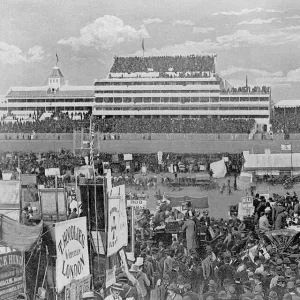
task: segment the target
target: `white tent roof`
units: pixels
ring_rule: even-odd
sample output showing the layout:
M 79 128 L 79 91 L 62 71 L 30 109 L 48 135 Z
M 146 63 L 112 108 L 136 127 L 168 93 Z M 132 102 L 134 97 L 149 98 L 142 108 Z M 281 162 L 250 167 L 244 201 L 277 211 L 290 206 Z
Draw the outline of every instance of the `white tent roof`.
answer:
M 280 101 L 273 106 L 283 108 L 286 107 L 300 107 L 300 100 L 284 100 Z
M 292 160 L 291 157 L 291 152 L 287 153 L 267 154 L 250 154 L 244 155 L 245 162 L 244 163 L 244 171 L 259 170 L 291 170 L 291 161 L 294 169 L 300 169 L 300 153 L 292 153 Z

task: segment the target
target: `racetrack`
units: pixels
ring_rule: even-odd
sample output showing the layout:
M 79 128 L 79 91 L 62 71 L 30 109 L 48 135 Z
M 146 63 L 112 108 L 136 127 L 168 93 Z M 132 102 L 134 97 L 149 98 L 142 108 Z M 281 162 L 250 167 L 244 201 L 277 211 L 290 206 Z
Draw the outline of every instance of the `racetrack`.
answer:
M 257 140 L 235 141 L 202 141 L 180 140 L 106 140 L 101 141 L 99 151 L 107 153 L 155 153 L 158 151 L 178 153 L 216 153 L 220 152 L 237 153 L 244 151 L 250 151 L 250 153 L 263 153 L 266 148 L 270 149 L 272 153 L 279 153 L 281 144 L 291 143 L 292 145 L 293 152 L 300 152 L 300 140 L 287 141 L 281 140 Z M 73 150 L 73 140 L 0 140 L 0 152 L 9 151 L 42 152 L 44 151 L 55 150 L 63 148 Z M 95 149 L 99 149 L 97 143 L 95 145 Z

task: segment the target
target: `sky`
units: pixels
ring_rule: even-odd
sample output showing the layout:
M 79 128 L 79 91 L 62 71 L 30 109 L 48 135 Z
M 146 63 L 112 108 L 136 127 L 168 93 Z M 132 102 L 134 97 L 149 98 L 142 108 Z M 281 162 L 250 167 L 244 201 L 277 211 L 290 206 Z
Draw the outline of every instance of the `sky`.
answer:
M 6 94 L 11 86 L 38 86 L 43 85 L 56 62 L 56 52 L 61 70 L 70 85 L 92 85 L 95 79 L 106 78 L 112 65 L 114 56 L 123 56 L 142 55 L 142 40 L 144 40 L 146 55 L 186 55 L 217 54 L 217 73 L 235 86 L 244 86 L 246 75 L 250 86 L 263 85 L 272 86 L 272 99 L 276 102 L 286 99 L 300 99 L 300 1 L 291 0 L 139 0 L 0 0 L 0 95 Z

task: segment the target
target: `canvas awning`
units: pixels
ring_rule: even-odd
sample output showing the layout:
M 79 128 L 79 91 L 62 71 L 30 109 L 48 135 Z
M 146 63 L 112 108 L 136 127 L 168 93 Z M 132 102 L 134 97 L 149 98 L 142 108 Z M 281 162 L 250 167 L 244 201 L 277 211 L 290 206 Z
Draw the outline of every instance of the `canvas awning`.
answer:
M 31 249 L 39 238 L 42 232 L 43 228 L 43 222 L 41 221 L 39 225 L 34 226 L 30 226 L 24 225 L 6 216 L 1 214 L 0 217 L 0 246 L 10 247 L 19 251 L 30 251 Z
M 274 170 L 287 171 L 291 170 L 291 165 L 293 166 L 293 170 L 300 170 L 300 153 L 276 153 L 272 154 L 250 154 L 244 155 L 245 162 L 244 163 L 244 171 L 248 171 L 269 170 Z

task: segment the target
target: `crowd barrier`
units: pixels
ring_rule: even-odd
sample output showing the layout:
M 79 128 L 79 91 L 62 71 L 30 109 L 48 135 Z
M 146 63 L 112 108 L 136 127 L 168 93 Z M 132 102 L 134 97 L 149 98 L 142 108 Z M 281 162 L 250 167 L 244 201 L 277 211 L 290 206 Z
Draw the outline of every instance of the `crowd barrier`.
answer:
M 177 140 L 200 141 L 214 141 L 218 140 L 227 141 L 245 141 L 250 139 L 253 140 L 284 140 L 284 134 L 273 134 L 271 135 L 267 134 L 257 133 L 253 135 L 243 134 L 233 134 L 229 133 L 215 134 L 202 134 L 192 133 L 188 134 L 176 133 L 118 133 L 104 134 L 99 132 L 95 134 L 95 140 L 157 140 Z M 29 133 L 0 133 L 0 140 L 66 140 L 70 141 L 75 139 L 77 141 L 89 141 L 91 136 L 87 133 L 76 133 L 37 133 L 33 135 Z M 300 134 L 290 134 L 290 140 L 300 140 Z
M 73 138 L 73 133 L 38 133 L 34 134 L 28 133 L 0 133 L 0 140 L 72 140 Z

